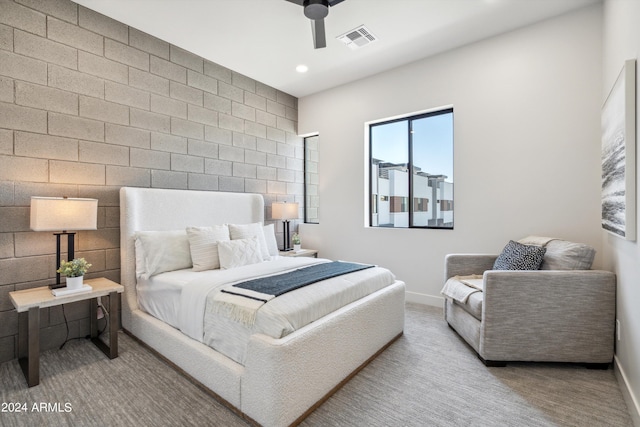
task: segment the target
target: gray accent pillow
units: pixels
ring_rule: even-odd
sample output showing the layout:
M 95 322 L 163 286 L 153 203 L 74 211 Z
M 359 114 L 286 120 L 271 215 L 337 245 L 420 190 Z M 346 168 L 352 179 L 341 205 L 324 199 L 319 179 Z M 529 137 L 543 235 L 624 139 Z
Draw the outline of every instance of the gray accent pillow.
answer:
M 595 249 L 589 245 L 561 240 L 556 239 L 551 241 L 546 244 L 546 253 L 540 268 L 543 270 L 587 270 L 591 268 L 595 255 Z
M 530 245 L 526 245 L 510 240 L 496 260 L 493 266 L 493 270 L 538 270 L 541 264 L 546 251 L 544 247 Z

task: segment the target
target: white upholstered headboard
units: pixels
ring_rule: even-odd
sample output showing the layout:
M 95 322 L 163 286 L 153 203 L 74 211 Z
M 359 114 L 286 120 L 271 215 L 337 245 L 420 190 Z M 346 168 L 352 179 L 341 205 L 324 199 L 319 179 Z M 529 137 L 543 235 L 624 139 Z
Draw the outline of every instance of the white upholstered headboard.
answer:
M 122 303 L 122 324 L 125 329 L 131 330 L 131 312 L 137 308 L 134 237 L 137 231 L 169 230 L 183 229 L 189 226 L 205 226 L 228 223 L 244 224 L 264 221 L 264 201 L 262 196 L 257 194 L 158 189 L 122 187 L 120 191 L 121 283 L 125 288 Z

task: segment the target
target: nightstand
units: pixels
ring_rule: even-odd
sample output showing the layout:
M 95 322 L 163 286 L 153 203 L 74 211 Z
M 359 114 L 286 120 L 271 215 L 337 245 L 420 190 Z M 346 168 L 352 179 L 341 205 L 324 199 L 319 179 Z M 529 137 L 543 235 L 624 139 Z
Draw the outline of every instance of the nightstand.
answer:
M 32 387 L 39 384 L 39 360 L 40 346 L 39 342 L 40 328 L 40 309 L 85 300 L 91 300 L 90 309 L 90 322 L 91 340 L 101 351 L 111 359 L 116 358 L 118 354 L 117 338 L 119 293 L 124 292 L 124 287 L 106 278 L 86 279 L 83 283 L 92 286 L 91 291 L 60 296 L 53 296 L 50 288 L 46 286 L 18 291 L 9 292 L 10 298 L 19 315 L 19 334 L 24 334 L 26 328 L 26 357 L 20 357 L 25 351 L 20 345 L 18 350 L 19 362 L 29 387 Z M 109 346 L 98 338 L 97 327 L 97 297 L 109 295 L 109 321 L 108 325 L 109 335 Z M 19 343 L 24 342 L 19 339 Z
M 317 258 L 318 256 L 318 250 L 306 249 L 302 249 L 299 251 L 280 251 L 279 254 L 280 256 L 293 257 L 308 257 Z

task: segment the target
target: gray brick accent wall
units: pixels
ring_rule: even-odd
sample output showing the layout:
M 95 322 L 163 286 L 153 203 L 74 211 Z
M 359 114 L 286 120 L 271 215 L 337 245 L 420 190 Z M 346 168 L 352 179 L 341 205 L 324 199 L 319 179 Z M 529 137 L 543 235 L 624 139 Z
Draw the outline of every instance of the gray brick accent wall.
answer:
M 287 94 L 67 0 L 0 0 L 0 273 L 0 362 L 17 358 L 17 315 L 8 297 L 9 292 L 53 283 L 55 276 L 55 239 L 52 233 L 29 231 L 30 196 L 90 197 L 99 199 L 98 230 L 76 233 L 76 254 L 94 264 L 87 277 L 106 277 L 119 282 L 119 187 L 130 186 L 263 193 L 266 207 L 265 219 L 269 220 L 272 201 L 296 201 L 303 205 L 303 140 L 297 136 L 297 99 Z M 67 333 L 60 307 L 41 313 L 42 350 L 59 346 Z M 65 307 L 72 338 L 88 333 L 88 303 L 75 303 Z M 281 233 L 283 224 L 275 222 Z

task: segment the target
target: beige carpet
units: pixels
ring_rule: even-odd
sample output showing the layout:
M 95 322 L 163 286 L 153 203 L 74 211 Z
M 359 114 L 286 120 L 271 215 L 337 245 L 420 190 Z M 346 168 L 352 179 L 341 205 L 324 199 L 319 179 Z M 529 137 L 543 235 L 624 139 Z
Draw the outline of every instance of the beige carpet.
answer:
M 442 320 L 442 310 L 419 305 L 407 304 L 405 334 L 306 419 L 303 426 L 633 426 L 612 369 L 604 371 L 588 370 L 581 366 L 558 364 L 511 364 L 504 368 L 485 368 L 469 348 Z M 17 413 L 0 412 L 0 426 L 246 426 L 242 420 L 126 335 L 120 332 L 120 357 L 110 361 L 88 341 L 78 340 L 68 343 L 62 351 L 46 351 L 41 358 L 41 384 L 28 389 L 16 360 L 0 365 L 0 403 L 5 411 L 12 404 L 26 405 L 27 412 Z

